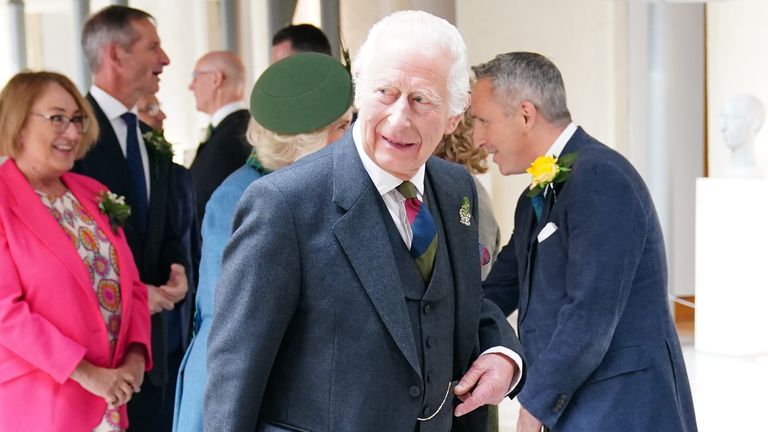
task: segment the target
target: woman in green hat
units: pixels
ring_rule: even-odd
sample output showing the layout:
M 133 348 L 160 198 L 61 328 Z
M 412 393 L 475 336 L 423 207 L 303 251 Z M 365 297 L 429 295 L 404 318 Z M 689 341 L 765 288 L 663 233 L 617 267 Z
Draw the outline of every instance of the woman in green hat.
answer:
M 247 133 L 248 140 L 254 148 L 246 164 L 228 177 L 212 195 L 207 204 L 202 226 L 203 242 L 199 282 L 196 295 L 196 310 L 194 324 L 194 337 L 181 364 L 177 385 L 174 418 L 174 431 L 202 431 L 203 398 L 206 382 L 206 362 L 207 340 L 213 315 L 214 292 L 219 274 L 223 250 L 230 237 L 234 210 L 242 194 L 252 182 L 274 170 L 284 167 L 340 138 L 349 126 L 352 118 L 352 86 L 349 73 L 337 60 L 324 54 L 302 53 L 284 59 L 270 66 L 258 79 L 251 93 L 250 108 L 252 117 Z

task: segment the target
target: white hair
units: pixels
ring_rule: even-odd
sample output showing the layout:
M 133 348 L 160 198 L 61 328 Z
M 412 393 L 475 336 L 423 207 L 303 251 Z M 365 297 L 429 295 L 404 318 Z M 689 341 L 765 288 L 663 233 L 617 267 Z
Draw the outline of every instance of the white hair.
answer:
M 469 99 L 469 71 L 466 53 L 466 46 L 456 27 L 445 20 L 423 11 L 408 10 L 395 12 L 380 20 L 371 28 L 366 39 L 360 47 L 352 65 L 352 74 L 356 89 L 355 103 L 359 108 L 360 96 L 367 87 L 367 80 L 370 73 L 367 69 L 377 54 L 377 46 L 394 38 L 408 41 L 422 52 L 440 52 L 448 55 L 451 62 L 447 76 L 447 85 L 449 97 L 448 105 L 450 116 L 460 115 L 467 107 Z

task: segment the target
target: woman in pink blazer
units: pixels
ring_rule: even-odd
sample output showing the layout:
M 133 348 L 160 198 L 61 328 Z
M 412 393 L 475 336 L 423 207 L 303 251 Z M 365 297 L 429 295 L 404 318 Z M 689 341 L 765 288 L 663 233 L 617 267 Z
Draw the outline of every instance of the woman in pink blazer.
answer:
M 146 287 L 142 284 L 119 222 L 121 205 L 113 198 L 106 198 L 104 186 L 92 179 L 68 172 L 77 157 L 82 157 L 98 136 L 98 127 L 90 109 L 70 80 L 61 75 L 48 72 L 24 72 L 13 77 L 0 94 L 0 154 L 10 157 L 0 168 L 0 431 L 119 431 L 129 426 L 125 404 L 140 387 L 144 371 L 151 367 L 149 312 Z

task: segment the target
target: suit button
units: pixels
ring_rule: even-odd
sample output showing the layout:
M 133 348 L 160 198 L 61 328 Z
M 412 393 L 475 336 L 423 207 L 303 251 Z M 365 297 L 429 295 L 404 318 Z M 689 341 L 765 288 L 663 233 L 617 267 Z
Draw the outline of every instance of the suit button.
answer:
M 409 390 L 409 394 L 412 398 L 416 398 L 420 396 L 421 394 L 421 390 L 419 386 L 411 386 Z
M 433 346 L 435 341 L 434 338 L 431 337 L 427 337 L 426 342 L 426 344 L 427 348 L 431 348 Z
M 428 417 L 430 414 L 430 410 L 429 406 L 425 406 L 422 411 L 422 417 Z
M 426 376 L 426 381 L 428 384 L 432 382 L 432 374 L 428 373 Z
M 423 306 L 423 311 L 424 315 L 428 315 L 431 312 L 432 308 L 431 304 L 428 303 Z

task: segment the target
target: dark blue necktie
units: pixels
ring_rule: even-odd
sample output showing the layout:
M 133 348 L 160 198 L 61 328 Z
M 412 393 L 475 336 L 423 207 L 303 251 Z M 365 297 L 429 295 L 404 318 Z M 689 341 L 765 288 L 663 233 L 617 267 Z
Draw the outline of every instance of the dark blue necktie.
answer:
M 542 214 L 544 203 L 543 192 L 531 197 L 531 203 L 533 207 L 535 214 L 537 222 L 540 220 Z
M 139 225 L 140 230 L 143 231 L 146 226 L 148 211 L 148 203 L 146 183 L 144 169 L 139 148 L 139 143 L 137 133 L 137 116 L 129 111 L 120 116 L 126 124 L 127 128 L 126 143 L 126 157 L 131 176 L 131 183 L 136 194 L 137 199 L 132 208 L 135 218 Z

